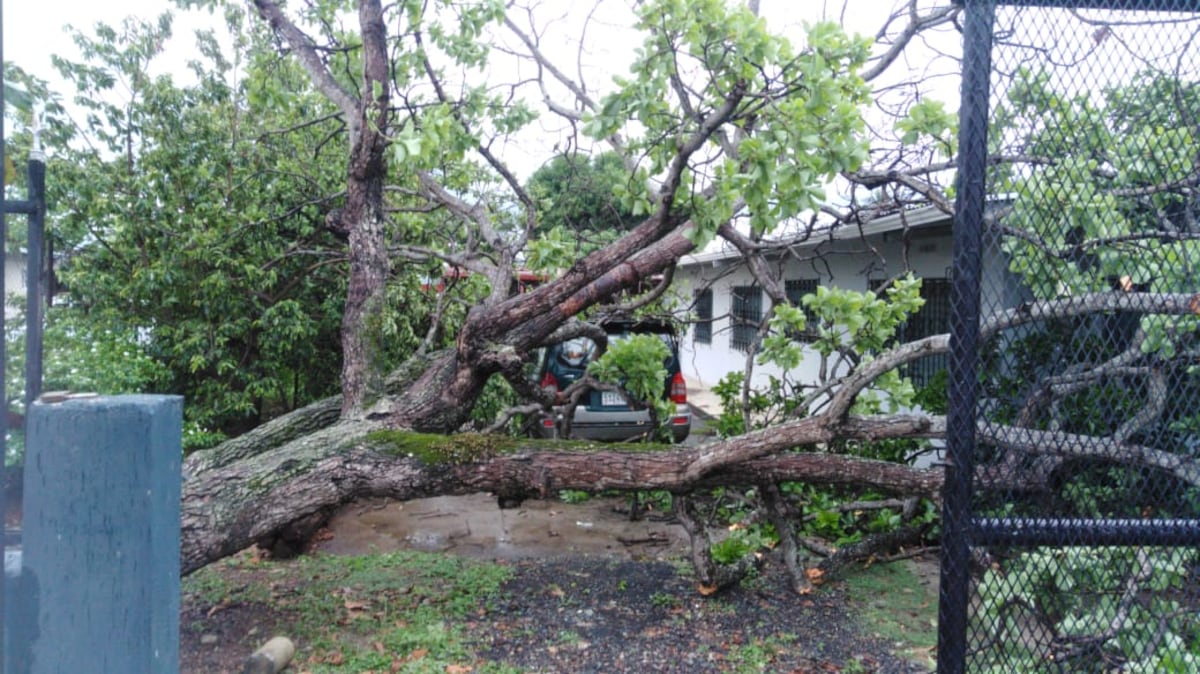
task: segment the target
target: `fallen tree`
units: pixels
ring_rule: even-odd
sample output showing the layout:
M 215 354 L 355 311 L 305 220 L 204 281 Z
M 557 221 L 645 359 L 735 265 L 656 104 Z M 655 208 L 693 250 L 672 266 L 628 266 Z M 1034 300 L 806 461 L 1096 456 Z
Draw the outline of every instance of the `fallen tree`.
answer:
M 933 425 L 929 419 L 849 420 L 843 413 L 796 422 L 794 427 L 724 442 L 719 450 L 639 452 L 608 450 L 576 453 L 519 446 L 496 456 L 455 444 L 409 457 L 381 438 L 389 432 L 456 433 L 491 376 L 503 377 L 516 391 L 547 406 L 554 401 L 526 381 L 522 368 L 536 349 L 557 338 L 563 325 L 662 272 L 740 212 L 750 215 L 758 232 L 817 204 L 815 186 L 865 158 L 859 111 L 869 91 L 858 74 L 871 58 L 868 43 L 823 23 L 800 50 L 767 31 L 751 10 L 707 3 L 680 13 L 669 3 L 648 3 L 627 16 L 647 38 L 630 67 L 637 77 L 599 100 L 585 82 L 568 77 L 541 45 L 542 17 L 489 3 L 456 7 L 453 13 L 387 12 L 377 0 L 356 1 L 358 31 L 345 50 L 324 47 L 343 44 L 347 35 L 268 0 L 248 3 L 343 121 L 349 148 L 344 204 L 326 215 L 327 226 L 349 242 L 349 283 L 342 330 L 342 397 L 310 405 L 187 461 L 184 506 L 184 568 L 189 571 L 267 536 L 288 523 L 360 496 L 382 493 L 399 498 L 484 489 L 512 498 L 551 493 L 555 488 L 693 488 L 710 480 L 745 479 L 752 459 L 765 471 L 861 474 L 861 480 L 909 479 L 920 492 L 932 494 L 931 477 L 871 464 L 838 466 L 773 453 L 838 437 L 922 435 Z M 503 17 L 499 33 L 486 35 L 506 53 L 538 68 L 539 78 L 513 86 L 534 87 L 551 116 L 615 150 L 630 176 L 624 197 L 643 222 L 609 243 L 579 257 L 565 270 L 527 293 L 512 293 L 517 261 L 542 239 L 537 204 L 491 145 L 529 123 L 518 105 L 480 89 L 450 87 L 446 64 L 465 69 L 480 67 L 487 55 L 469 46 L 482 43 L 487 25 Z M 384 305 L 385 285 L 411 259 L 435 259 L 487 279 L 488 289 L 457 326 L 454 346 L 424 354 L 404 375 L 384 381 L 377 369 L 382 336 L 371 315 Z M 435 246 L 395 237 L 391 212 L 439 212 L 468 234 Z M 443 167 L 472 150 L 508 196 L 497 197 L 488 185 L 472 197 Z M 883 58 L 889 63 L 912 36 L 903 35 Z M 820 88 L 822 104 L 805 106 L 806 94 Z M 401 89 L 395 80 L 420 80 L 424 85 Z M 498 198 L 510 209 L 504 214 L 485 201 Z M 939 10 L 933 23 L 946 23 L 951 12 Z M 736 55 L 743 48 L 757 55 L 752 60 Z M 676 74 L 659 80 L 664 67 Z
M 830 23 L 815 24 L 795 43 L 768 31 L 755 3 L 647 1 L 602 15 L 614 2 L 583 9 L 577 53 L 565 60 L 546 36 L 558 34 L 557 18 L 518 4 L 354 1 L 352 14 L 320 1 L 293 8 L 273 0 L 247 1 L 263 32 L 245 60 L 255 86 L 273 84 L 311 117 L 245 137 L 236 96 L 223 108 L 235 152 L 206 168 L 196 188 L 139 219 L 153 225 L 104 262 L 109 277 L 76 279 L 77 292 L 114 287 L 165 274 L 137 267 L 156 245 L 213 236 L 202 225 L 186 236 L 165 235 L 207 190 L 207 176 L 224 175 L 264 139 L 310 131 L 314 158 L 283 211 L 231 227 L 230 240 L 272 226 L 298 234 L 266 261 L 222 260 L 191 285 L 233 275 L 269 308 L 239 321 L 253 327 L 235 357 L 210 363 L 208 354 L 226 341 L 219 289 L 209 293 L 200 330 L 177 330 L 196 353 L 180 367 L 179 379 L 238 370 L 269 351 L 261 326 L 278 320 L 284 334 L 310 335 L 306 322 L 289 323 L 274 310 L 298 284 L 333 285 L 316 271 L 345 267 L 345 305 L 340 319 L 341 394 L 294 410 L 185 461 L 183 564 L 186 573 L 354 499 L 491 491 L 507 503 L 573 489 L 665 489 L 677 494 L 720 485 L 776 486 L 789 481 L 866 488 L 905 498 L 938 498 L 942 472 L 855 457 L 849 443 L 942 437 L 942 416 L 864 412 L 864 390 L 906 396 L 896 368 L 949 347 L 946 334 L 896 346 L 889 339 L 920 304 L 914 279 L 905 279 L 902 300 L 886 289 L 854 296 L 855 316 L 812 298 L 789 299 L 780 270 L 792 244 L 929 202 L 950 213 L 945 178 L 957 165 L 941 156 L 953 146 L 954 118 L 916 90 L 882 85 L 889 67 L 927 31 L 954 31 L 957 7 L 898 0 L 872 44 Z M 1056 201 L 1034 220 L 1023 198 L 1037 185 L 1021 185 L 1014 204 L 993 214 L 992 233 L 1003 237 L 1036 299 L 981 317 L 983 342 L 1002 346 L 1055 324 L 1069 324 L 1068 339 L 1087 338 L 1089 316 L 1132 315 L 1140 332 L 1102 360 L 1045 358 L 1027 371 L 988 373 L 991 396 L 1013 408 L 1002 423 L 983 423 L 978 436 L 990 456 L 978 479 L 982 488 L 1050 490 L 1072 461 L 1141 466 L 1197 485 L 1196 456 L 1176 451 L 1149 431 L 1188 420 L 1171 411 L 1168 393 L 1198 361 L 1193 322 L 1200 305 L 1184 281 L 1152 285 L 1153 270 L 1129 278 L 1088 275 L 1101 258 L 1114 269 L 1195 242 L 1194 175 L 1144 176 L 1114 186 L 1097 170 L 1095 194 L 1138 201 L 1127 209 L 1079 207 L 1128 220 L 1060 237 Z M 581 447 L 459 434 L 491 381 L 503 379 L 527 406 L 562 403 L 530 382 L 524 369 L 535 353 L 660 278 L 684 255 L 717 237 L 736 249 L 770 301 L 743 369 L 749 375 L 759 357 L 798 360 L 800 347 L 785 338 L 808 330 L 824 338 L 803 357 L 820 350 L 822 381 L 781 402 L 783 422 L 754 431 L 750 375 L 744 378 L 740 403 L 746 433 L 700 447 Z M 497 148 L 528 142 L 535 104 L 568 154 L 605 147 L 619 158 L 625 173 L 613 188 L 622 212 L 641 220 L 587 246 L 571 246 L 541 223 L 555 196 L 532 191 Z M 1061 406 L 1081 391 L 1112 380 L 1127 388 L 1138 409 L 1105 427 L 1075 428 Z M 624 68 L 591 53 L 582 36 L 605 23 L 630 26 L 644 37 L 623 78 L 608 85 L 584 77 Z M 412 307 L 388 295 L 403 280 L 420 291 L 425 337 L 407 363 L 388 376 L 395 319 Z M 117 307 L 165 306 L 165 312 L 128 321 L 164 332 L 188 302 L 149 286 L 136 298 L 117 296 Z M 94 175 L 131 174 L 145 148 L 189 137 L 172 129 L 146 143 L 122 117 L 110 140 L 130 155 L 120 171 L 88 171 Z M 1032 183 L 1075 149 L 994 156 Z M 862 109 L 898 92 L 892 128 L 867 129 Z M 321 181 L 332 140 L 345 141 L 344 182 L 333 189 Z M 845 207 L 830 207 L 822 191 L 835 180 L 851 185 Z M 241 183 L 231 179 L 207 212 L 227 213 Z M 292 174 L 301 167 L 249 163 L 243 175 Z M 156 160 L 173 167 L 206 154 L 186 148 Z M 263 289 L 285 259 L 297 278 Z M 123 242 L 96 225 L 94 252 Z M 537 265 L 539 285 L 522 288 L 518 267 Z M 774 496 L 769 515 L 780 523 L 796 517 Z M 278 367 L 286 376 L 321 359 L 311 357 Z M 312 400 L 293 391 L 272 413 Z M 1040 133 L 1040 123 L 1015 124 L 1008 134 Z M 910 271 L 906 261 L 882 265 L 890 275 Z M 1076 115 L 1125 129 L 1125 120 Z M 792 236 L 772 238 L 785 223 L 800 229 Z M 198 107 L 218 92 L 181 100 Z M 333 250 L 311 249 L 327 238 L 339 243 Z M 1021 110 L 1034 121 L 1048 110 Z M 720 585 L 711 567 L 701 580 Z M 799 541 L 783 542 L 794 559 Z M 707 546 L 695 553 L 703 570 Z M 1170 204 L 1139 205 L 1160 196 Z
M 619 446 L 525 440 L 470 434 L 447 436 L 388 430 L 381 423 L 341 422 L 258 456 L 190 475 L 184 485 L 182 554 L 185 573 L 250 546 L 296 520 L 364 497 L 383 496 L 402 500 L 436 495 L 490 492 L 511 503 L 530 498 L 554 497 L 563 488 L 593 491 L 662 489 L 682 492 L 722 485 L 747 485 L 792 480 L 814 483 L 868 487 L 898 494 L 936 498 L 943 480 L 940 469 L 919 470 L 893 463 L 822 453 L 781 453 L 784 449 L 845 437 L 871 439 L 933 435 L 940 431 L 936 420 L 924 416 L 849 419 L 833 429 L 823 425 L 824 419 L 812 418 L 719 443 L 722 451 L 755 457 L 703 472 L 695 467 L 711 462 L 713 447 L 684 448 L 656 445 Z
M 944 478 L 940 468 L 925 469 L 816 450 L 837 441 L 944 437 L 945 418 L 909 414 L 863 417 L 848 414 L 855 396 L 879 377 L 905 363 L 949 348 L 944 335 L 897 347 L 844 377 L 823 413 L 692 448 L 647 444 L 621 446 L 518 439 L 495 435 L 458 434 L 448 436 L 395 429 L 388 418 L 339 420 L 335 400 L 320 402 L 276 420 L 225 445 L 195 453 L 185 461 L 183 555 L 185 574 L 268 537 L 296 520 L 326 512 L 360 497 L 385 496 L 402 500 L 433 495 L 492 492 L 503 502 L 552 497 L 565 488 L 589 491 L 662 489 L 680 493 L 726 485 L 775 485 L 788 481 L 869 489 L 905 497 L 938 499 Z M 979 440 L 1005 453 L 980 475 L 979 489 L 1041 489 L 1054 479 L 1054 465 L 1028 462 L 1029 457 L 1093 460 L 1149 467 L 1166 472 L 1200 488 L 1200 460 L 1137 445 L 1126 436 L 1094 437 L 1028 428 L 1006 427 L 980 422 Z M 982 326 L 982 337 L 993 341 L 1004 331 L 1047 320 L 1117 312 L 1186 316 L 1198 314 L 1200 295 L 1113 292 L 1024 305 L 993 317 Z M 388 384 L 397 387 L 407 378 L 401 371 Z M 1036 474 L 1011 468 L 1016 464 L 1034 468 Z

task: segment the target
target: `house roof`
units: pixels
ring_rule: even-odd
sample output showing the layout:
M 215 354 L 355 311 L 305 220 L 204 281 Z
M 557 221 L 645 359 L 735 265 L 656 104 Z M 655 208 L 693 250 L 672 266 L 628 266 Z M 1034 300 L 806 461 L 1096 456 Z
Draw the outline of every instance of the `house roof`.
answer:
M 853 240 L 905 229 L 913 230 L 934 228 L 949 225 L 953 218 L 935 206 L 930 205 L 878 217 L 860 224 L 848 224 L 813 232 L 806 238 L 794 237 L 792 245 L 798 247 L 813 247 L 831 241 L 840 241 Z M 740 257 L 742 253 L 726 243 L 720 250 L 704 252 L 683 256 L 679 262 L 679 266 L 689 266 L 709 263 L 732 258 Z

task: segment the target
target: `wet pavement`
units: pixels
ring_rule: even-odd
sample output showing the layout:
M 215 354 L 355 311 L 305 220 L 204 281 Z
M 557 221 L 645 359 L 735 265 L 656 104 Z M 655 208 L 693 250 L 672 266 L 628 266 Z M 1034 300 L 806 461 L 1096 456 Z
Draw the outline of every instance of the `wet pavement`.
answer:
M 634 560 L 671 558 L 687 555 L 689 543 L 683 527 L 666 519 L 668 514 L 652 510 L 640 521 L 629 521 L 626 497 L 593 497 L 581 503 L 566 503 L 559 500 L 530 500 L 513 509 L 500 509 L 494 496 L 482 493 L 463 496 L 447 496 L 401 502 L 383 499 L 356 502 L 342 508 L 327 524 L 327 533 L 314 546 L 318 551 L 348 555 L 409 549 L 449 552 L 480 558 L 509 560 L 581 555 Z M 706 425 L 711 412 L 693 404 L 693 430 L 684 445 L 694 445 L 712 440 Z
M 509 560 L 582 555 L 634 560 L 671 558 L 687 554 L 687 537 L 681 526 L 664 520 L 661 513 L 652 511 L 640 521 L 630 521 L 626 513 L 617 511 L 628 507 L 626 498 L 600 496 L 575 505 L 557 501 L 527 501 L 515 509 L 499 509 L 494 496 L 480 493 L 466 496 L 440 497 L 400 502 L 385 499 L 353 503 L 340 510 L 327 525 L 328 532 L 315 547 L 322 552 L 348 555 L 408 549 L 448 552 L 480 558 Z

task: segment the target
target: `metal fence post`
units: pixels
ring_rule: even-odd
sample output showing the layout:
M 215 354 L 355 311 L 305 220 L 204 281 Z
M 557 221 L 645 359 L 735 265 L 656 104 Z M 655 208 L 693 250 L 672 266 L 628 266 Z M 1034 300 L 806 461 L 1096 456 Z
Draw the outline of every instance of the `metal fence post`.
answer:
M 983 220 L 986 201 L 985 168 L 987 145 L 992 33 L 995 10 L 994 0 L 966 0 L 960 133 L 958 187 L 954 229 L 951 337 L 949 365 L 946 478 L 943 491 L 943 538 L 939 602 L 938 671 L 944 674 L 963 673 L 966 658 L 969 587 L 969 542 L 971 523 L 971 486 L 975 440 L 978 353 L 977 346 L 980 318 L 980 269 Z
M 35 402 L 28 413 L 22 572 L 9 598 L 15 610 L 10 623 L 9 673 L 48 674 L 54 672 L 177 672 L 179 668 L 181 431 L 182 397 L 145 395 L 77 399 L 55 404 Z
M 41 393 L 43 365 L 43 343 L 45 304 L 47 296 L 44 275 L 46 202 L 45 197 L 45 178 L 46 174 L 45 155 L 40 146 L 38 114 L 35 110 L 33 141 L 28 164 L 28 186 L 29 206 L 27 249 L 26 317 L 25 405 L 27 409 Z

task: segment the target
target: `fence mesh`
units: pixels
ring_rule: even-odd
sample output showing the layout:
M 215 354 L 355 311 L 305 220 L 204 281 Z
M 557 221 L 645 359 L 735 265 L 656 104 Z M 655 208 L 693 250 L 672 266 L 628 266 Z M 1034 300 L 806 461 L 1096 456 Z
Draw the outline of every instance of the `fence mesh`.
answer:
M 993 12 L 989 95 L 964 90 L 963 106 L 987 105 L 987 159 L 962 153 L 963 173 L 972 160 L 983 164 L 982 252 L 976 269 L 955 267 L 955 279 L 979 279 L 978 349 L 953 376 L 950 435 L 954 416 L 967 410 L 975 421 L 973 454 L 966 461 L 971 480 L 965 647 L 966 672 L 1200 672 L 1200 286 L 1200 2 L 1031 2 L 966 9 Z

